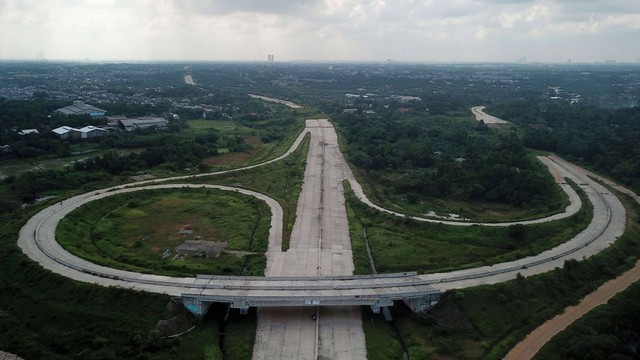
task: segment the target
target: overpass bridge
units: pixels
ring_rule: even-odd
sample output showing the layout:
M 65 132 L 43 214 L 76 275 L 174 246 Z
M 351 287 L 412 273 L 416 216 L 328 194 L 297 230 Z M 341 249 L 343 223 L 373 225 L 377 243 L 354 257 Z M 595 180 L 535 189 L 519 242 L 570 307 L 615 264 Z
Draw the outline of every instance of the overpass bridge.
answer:
M 180 296 L 186 308 L 198 316 L 203 316 L 211 304 L 215 302 L 228 304 L 244 313 L 251 307 L 293 307 L 316 306 L 370 306 L 375 313 L 379 312 L 381 307 L 392 306 L 395 301 L 403 300 L 415 312 L 425 311 L 437 303 L 442 292 L 430 286 L 430 281 L 422 279 L 414 271 L 394 274 L 349 276 L 298 277 L 228 277 L 200 275 L 196 279 L 205 287 L 184 292 Z

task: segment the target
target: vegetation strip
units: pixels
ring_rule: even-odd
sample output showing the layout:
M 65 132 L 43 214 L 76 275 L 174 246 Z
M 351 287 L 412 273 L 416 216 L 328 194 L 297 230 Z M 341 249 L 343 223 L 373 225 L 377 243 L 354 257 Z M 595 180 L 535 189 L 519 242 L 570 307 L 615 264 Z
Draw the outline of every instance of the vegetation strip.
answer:
M 579 189 L 580 196 L 585 205 L 574 217 L 543 224 L 526 226 L 518 225 L 491 228 L 477 227 L 462 228 L 454 226 L 416 222 L 382 213 L 366 206 L 357 200 L 347 185 L 345 191 L 356 269 L 359 274 L 369 273 L 370 263 L 367 259 L 367 245 L 363 236 L 364 227 L 367 227 L 367 236 L 373 258 L 378 269 L 383 272 L 397 272 L 401 271 L 440 272 L 470 267 L 494 264 L 540 253 L 560 244 L 567 238 L 571 238 L 586 228 L 591 218 L 592 207 L 584 193 Z M 442 281 L 452 281 L 443 277 Z M 459 259 L 453 264 L 453 258 Z

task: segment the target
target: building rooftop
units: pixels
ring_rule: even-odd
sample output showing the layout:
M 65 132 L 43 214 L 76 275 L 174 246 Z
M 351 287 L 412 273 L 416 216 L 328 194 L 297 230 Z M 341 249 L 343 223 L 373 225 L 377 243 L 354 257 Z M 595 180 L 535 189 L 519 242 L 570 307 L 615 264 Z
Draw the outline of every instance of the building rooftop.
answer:
M 37 129 L 24 129 L 18 132 L 19 135 L 35 134 L 39 134 L 39 133 Z
M 74 129 L 81 132 L 88 132 L 96 130 L 101 131 L 108 131 L 108 130 L 90 125 L 79 129 Z
M 104 115 L 108 111 L 93 106 L 88 104 L 86 104 L 82 101 L 74 101 L 73 105 L 58 109 L 56 111 L 68 116 L 73 115 L 81 115 L 85 114 L 94 115 Z
M 76 129 L 73 128 L 68 126 L 62 126 L 52 130 L 55 133 L 59 135 L 63 134 Z
M 136 129 L 144 129 L 154 127 L 159 128 L 163 128 L 168 127 L 169 121 L 164 118 L 160 117 L 138 117 L 140 118 L 120 119 L 119 122 L 126 129 L 124 130 L 130 131 Z

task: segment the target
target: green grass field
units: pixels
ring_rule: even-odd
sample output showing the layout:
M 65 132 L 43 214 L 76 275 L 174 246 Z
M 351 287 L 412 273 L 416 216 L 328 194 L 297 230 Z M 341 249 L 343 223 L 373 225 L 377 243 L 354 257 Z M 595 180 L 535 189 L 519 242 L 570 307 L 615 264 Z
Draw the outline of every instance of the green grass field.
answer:
M 264 254 L 268 245 L 268 234 L 271 215 L 268 206 L 263 202 L 246 195 L 213 189 L 180 189 L 176 190 L 146 190 L 134 193 L 114 196 L 92 202 L 74 211 L 62 220 L 56 232 L 57 239 L 67 250 L 90 261 L 109 266 L 130 270 L 178 276 L 191 276 L 197 273 L 208 274 L 230 274 L 239 275 L 246 263 L 248 275 L 263 275 L 265 262 Z M 224 249 L 251 253 L 243 256 L 224 252 L 217 257 L 182 256 L 174 249 L 186 241 L 194 239 L 228 243 Z M 181 234 L 186 229 L 193 234 Z
M 406 271 L 437 272 L 488 265 L 513 260 L 542 252 L 569 239 L 584 229 L 591 220 L 592 210 L 583 194 L 583 208 L 575 215 L 569 218 L 542 224 L 525 226 L 521 228 L 519 233 L 504 227 L 492 227 L 474 226 L 466 227 L 429 223 L 423 223 L 386 214 L 371 208 L 360 202 L 346 184 L 345 192 L 356 273 L 362 274 L 371 273 L 370 263 L 364 246 L 364 232 L 366 231 L 375 265 L 379 272 L 401 272 Z
M 200 133 L 210 131 L 210 129 L 214 129 L 226 134 L 243 135 L 248 135 L 254 132 L 253 130 L 247 127 L 243 126 L 237 122 L 232 120 L 220 120 L 198 119 L 194 119 L 186 121 L 189 126 L 189 130 Z

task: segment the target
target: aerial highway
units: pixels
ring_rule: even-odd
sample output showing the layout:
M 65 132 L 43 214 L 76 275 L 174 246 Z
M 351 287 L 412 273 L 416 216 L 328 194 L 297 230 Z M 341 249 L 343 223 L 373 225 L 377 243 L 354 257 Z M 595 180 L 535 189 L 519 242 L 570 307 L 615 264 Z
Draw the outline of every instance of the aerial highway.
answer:
M 508 121 L 495 117 L 484 112 L 485 106 L 475 106 L 470 109 L 477 121 L 482 121 L 486 124 L 506 124 L 509 122 Z
M 537 255 L 506 263 L 450 272 L 418 275 L 414 273 L 371 276 L 352 276 L 353 266 L 342 184 L 347 179 L 360 200 L 382 211 L 398 216 L 407 216 L 377 206 L 368 200 L 339 149 L 335 130 L 328 120 L 311 119 L 304 130 L 285 154 L 268 162 L 226 172 L 253 168 L 282 159 L 295 150 L 307 134 L 311 136 L 303 187 L 298 203 L 297 219 L 292 232 L 290 249 L 284 253 L 281 249 L 282 227 L 282 210 L 276 201 L 262 194 L 244 189 L 204 184 L 159 184 L 164 181 L 196 178 L 212 174 L 203 174 L 143 181 L 90 192 L 70 198 L 41 211 L 28 221 L 21 230 L 18 242 L 23 252 L 49 270 L 80 281 L 181 296 L 197 311 L 206 311 L 207 303 L 214 301 L 226 302 L 240 309 L 255 306 L 268 308 L 260 311 L 254 358 L 290 357 L 309 358 L 323 357 L 353 359 L 365 358 L 364 341 L 359 314 L 354 305 L 368 305 L 375 309 L 401 299 L 418 309 L 434 298 L 430 296 L 446 290 L 511 280 L 518 274 L 531 275 L 562 267 L 565 260 L 586 258 L 609 246 L 624 231 L 626 215 L 624 208 L 616 196 L 590 177 L 588 172 L 553 155 L 541 159 L 558 179 L 569 178 L 581 186 L 593 206 L 593 220 L 584 231 L 561 245 Z M 270 206 L 272 213 L 266 277 L 232 277 L 200 276 L 180 278 L 138 273 L 110 268 L 91 263 L 67 252 L 55 240 L 55 229 L 58 222 L 72 210 L 91 201 L 120 193 L 148 189 L 186 187 L 213 187 L 228 191 L 236 191 L 259 198 Z M 418 221 L 430 221 L 456 225 L 508 226 L 515 223 L 531 223 L 555 220 L 573 214 L 580 207 L 579 198 L 567 184 L 564 188 L 571 202 L 564 212 L 542 219 L 505 223 L 481 223 L 412 217 Z M 297 306 L 298 310 L 283 312 L 273 308 L 280 306 Z M 319 317 L 317 322 L 308 321 L 310 312 L 312 308 Z M 323 305 L 340 306 L 334 309 L 319 308 Z

